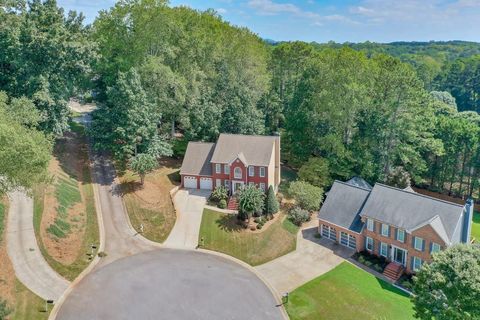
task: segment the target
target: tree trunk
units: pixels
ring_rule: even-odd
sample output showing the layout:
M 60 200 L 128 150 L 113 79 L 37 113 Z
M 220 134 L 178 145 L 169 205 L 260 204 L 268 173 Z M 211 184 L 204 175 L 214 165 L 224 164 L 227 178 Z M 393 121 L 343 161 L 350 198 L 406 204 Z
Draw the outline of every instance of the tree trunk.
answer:
M 141 186 L 145 185 L 144 184 L 145 176 L 145 174 L 142 174 L 140 175 L 141 181 Z
M 176 119 L 172 118 L 171 127 L 171 138 L 174 138 L 175 134 L 175 120 Z
M 465 166 L 466 159 L 468 154 L 466 150 L 464 152 L 464 154 L 462 164 L 462 166 L 460 176 L 459 197 L 460 196 L 462 196 L 463 182 Z M 466 147 L 464 148 L 466 149 Z

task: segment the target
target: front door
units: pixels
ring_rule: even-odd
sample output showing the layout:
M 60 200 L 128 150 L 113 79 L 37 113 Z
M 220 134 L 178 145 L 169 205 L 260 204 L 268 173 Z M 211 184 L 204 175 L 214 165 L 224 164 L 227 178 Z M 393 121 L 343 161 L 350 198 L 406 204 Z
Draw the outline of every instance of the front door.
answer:
M 405 250 L 395 247 L 394 246 L 393 258 L 394 262 L 398 263 L 402 265 L 405 265 L 405 259 L 406 253 L 405 255 Z
M 240 181 L 232 181 L 232 192 L 234 193 L 238 191 L 243 187 L 244 183 Z

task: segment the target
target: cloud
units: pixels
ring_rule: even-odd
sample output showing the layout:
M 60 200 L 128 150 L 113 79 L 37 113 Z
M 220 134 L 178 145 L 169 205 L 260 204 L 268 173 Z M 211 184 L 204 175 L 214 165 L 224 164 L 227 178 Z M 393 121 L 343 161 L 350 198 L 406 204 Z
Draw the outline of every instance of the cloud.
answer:
M 216 12 L 220 14 L 224 14 L 228 12 L 227 11 L 225 8 L 218 8 L 217 7 Z

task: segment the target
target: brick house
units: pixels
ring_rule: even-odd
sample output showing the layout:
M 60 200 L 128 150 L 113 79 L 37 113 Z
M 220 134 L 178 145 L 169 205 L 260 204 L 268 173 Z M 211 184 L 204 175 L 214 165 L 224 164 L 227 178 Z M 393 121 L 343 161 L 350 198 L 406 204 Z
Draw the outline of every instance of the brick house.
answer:
M 280 136 L 263 136 L 228 134 L 221 134 L 216 143 L 189 142 L 180 172 L 182 187 L 186 188 L 211 190 L 218 186 L 223 185 L 232 193 L 247 185 L 255 185 L 266 192 L 269 186 L 273 186 L 276 192 L 280 181 Z
M 471 228 L 473 213 L 473 200 L 468 200 L 464 206 L 419 194 L 409 188 L 403 190 L 377 183 L 373 188 L 368 185 L 360 185 L 354 181 L 344 182 L 335 181 L 318 215 L 319 223 L 319 231 L 323 237 L 337 241 L 342 245 L 354 248 L 357 252 L 366 250 L 375 255 L 382 256 L 400 266 L 408 273 L 413 273 L 425 262 L 430 262 L 432 253 L 458 243 L 468 243 L 470 239 Z

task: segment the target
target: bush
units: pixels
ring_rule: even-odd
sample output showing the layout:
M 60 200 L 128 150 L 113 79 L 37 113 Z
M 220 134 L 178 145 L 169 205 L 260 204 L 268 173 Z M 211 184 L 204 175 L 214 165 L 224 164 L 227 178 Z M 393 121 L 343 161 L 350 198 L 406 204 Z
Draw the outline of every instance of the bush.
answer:
M 223 186 L 219 186 L 215 188 L 210 197 L 210 200 L 218 203 L 222 200 L 226 200 L 224 201 L 226 202 L 228 198 L 228 193 L 227 189 Z
M 8 307 L 6 301 L 2 299 L 0 299 L 0 320 L 7 319 L 8 316 L 13 310 Z
M 310 220 L 310 213 L 306 210 L 302 209 L 298 207 L 294 207 L 289 211 L 288 215 L 289 219 L 296 225 L 301 227 L 302 223 L 306 222 Z
M 259 230 L 262 229 L 263 225 L 261 224 L 257 224 L 256 228 Z
M 323 188 L 331 184 L 332 180 L 330 176 L 329 163 L 326 159 L 319 157 L 311 157 L 300 169 L 298 173 L 299 179 L 307 182 L 313 185 L 318 187 Z
M 107 255 L 108 254 L 102 251 L 100 252 L 98 252 L 98 257 L 103 258 L 101 257 L 106 257 Z
M 225 199 L 221 199 L 218 203 L 218 208 L 223 209 L 225 209 L 227 207 L 227 203 Z
M 288 192 L 295 200 L 297 205 L 303 209 L 310 211 L 314 211 L 318 210 L 322 201 L 323 193 L 323 189 L 312 185 L 304 181 L 296 181 L 291 183 Z
M 267 194 L 267 198 L 265 202 L 265 214 L 268 215 L 272 215 L 278 212 L 279 208 L 279 203 L 276 197 L 274 190 L 272 186 L 269 186 Z
M 383 272 L 383 269 L 381 265 L 377 264 L 375 264 L 374 266 L 373 264 L 373 269 L 378 272 L 381 273 Z
M 367 267 L 371 267 L 373 264 L 370 260 L 366 260 L 364 263 Z

